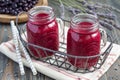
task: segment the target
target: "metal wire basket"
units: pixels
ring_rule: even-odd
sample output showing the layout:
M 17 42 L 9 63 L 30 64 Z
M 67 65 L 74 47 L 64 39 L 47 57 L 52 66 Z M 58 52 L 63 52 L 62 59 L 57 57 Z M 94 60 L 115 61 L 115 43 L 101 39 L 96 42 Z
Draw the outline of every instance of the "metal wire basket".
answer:
M 23 43 L 28 52 L 30 53 L 30 50 L 28 46 L 32 46 L 36 49 L 40 49 L 44 51 L 45 55 L 48 56 L 48 53 L 46 52 L 52 52 L 53 54 L 54 55 L 44 58 L 37 59 L 43 62 L 51 65 L 56 66 L 59 68 L 63 68 L 63 69 L 77 73 L 85 73 L 92 72 L 98 69 L 102 66 L 110 52 L 112 48 L 113 41 L 111 37 L 111 35 L 107 34 L 108 39 L 110 43 L 108 45 L 106 49 L 100 54 L 92 56 L 77 56 L 71 55 L 66 53 L 66 41 L 65 43 L 64 39 L 58 43 L 60 44 L 59 48 L 59 51 L 56 51 L 40 46 L 29 43 L 24 39 L 27 38 L 25 31 L 26 31 L 26 26 L 22 27 L 19 27 L 20 37 L 20 39 Z M 85 64 L 83 65 L 82 63 L 82 65 L 84 68 L 75 67 L 75 66 L 71 64 L 68 60 L 68 58 L 73 58 L 74 60 L 75 65 L 76 63 L 80 58 L 82 60 L 83 58 L 85 62 L 84 62 Z M 95 65 L 89 68 L 86 68 L 86 65 L 90 65 L 88 63 L 89 60 L 94 59 L 97 58 L 98 60 L 95 64 Z M 64 20 L 63 20 L 65 25 L 70 23 L 68 22 L 70 21 Z M 60 37 L 64 38 L 65 34 L 64 29 L 63 30 L 63 35 Z M 33 57 L 35 56 L 30 55 Z M 20 35 L 23 34 L 22 36 Z M 39 50 L 38 53 L 39 55 Z

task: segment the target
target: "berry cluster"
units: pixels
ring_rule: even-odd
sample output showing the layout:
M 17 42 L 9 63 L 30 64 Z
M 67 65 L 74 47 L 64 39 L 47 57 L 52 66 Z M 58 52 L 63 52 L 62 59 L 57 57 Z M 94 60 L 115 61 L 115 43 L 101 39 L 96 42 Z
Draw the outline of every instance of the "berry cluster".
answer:
M 0 0 L 0 14 L 7 14 L 16 15 L 20 12 L 23 11 L 27 11 L 35 5 L 38 1 L 39 0 Z

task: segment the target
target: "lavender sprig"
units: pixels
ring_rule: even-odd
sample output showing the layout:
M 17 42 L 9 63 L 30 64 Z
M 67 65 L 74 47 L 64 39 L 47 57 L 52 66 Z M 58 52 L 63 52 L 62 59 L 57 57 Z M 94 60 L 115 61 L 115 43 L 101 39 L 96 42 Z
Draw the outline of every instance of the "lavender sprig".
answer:
M 115 20 L 114 21 L 114 17 L 113 19 L 106 18 L 101 21 L 105 22 L 102 24 L 106 23 L 120 30 L 120 26 L 118 26 Z
M 112 25 L 116 28 L 120 30 L 120 26 L 117 24 L 116 20 L 112 21 L 114 20 L 110 20 L 106 19 L 110 22 L 108 23 L 112 23 L 110 24 Z
M 116 16 L 112 13 L 109 13 L 105 14 L 97 12 L 96 14 L 101 17 L 108 18 L 106 19 L 114 20 Z
M 87 2 L 84 0 L 76 0 L 77 2 L 83 5 L 86 5 Z
M 99 22 L 101 25 L 101 26 L 105 27 L 110 30 L 113 30 L 113 26 L 108 23 L 103 21 L 104 20 L 100 20 Z
M 66 8 L 73 13 L 75 15 L 78 13 L 76 12 L 81 12 L 79 11 L 81 10 L 73 8 L 70 6 Z
M 109 9 L 117 12 L 120 13 L 120 10 L 110 5 L 97 3 L 95 4 L 100 8 L 108 8 Z

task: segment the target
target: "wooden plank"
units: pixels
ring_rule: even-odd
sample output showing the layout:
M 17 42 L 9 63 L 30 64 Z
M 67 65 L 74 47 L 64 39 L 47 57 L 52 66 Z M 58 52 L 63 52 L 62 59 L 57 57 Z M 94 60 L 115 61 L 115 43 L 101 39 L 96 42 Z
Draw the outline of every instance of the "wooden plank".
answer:
M 31 70 L 29 68 L 25 67 L 25 76 L 26 80 L 32 80 L 33 75 L 32 74 Z
M 8 60 L 8 58 L 0 52 L 0 78 L 1 80 L 4 73 L 4 71 L 6 67 Z
M 1 53 L 0 54 L 0 78 L 1 80 L 4 74 L 4 71 L 6 67 L 8 60 L 8 58 L 4 55 Z M 6 29 L 4 28 L 5 27 L 0 24 L 0 43 L 5 42 L 8 40 L 7 34 L 8 36 Z
M 11 40 L 12 38 L 12 34 L 10 24 L 7 24 L 6 29 L 7 29 L 8 39 Z
M 0 43 L 4 42 L 3 41 L 4 33 L 4 27 L 0 25 Z
M 2 77 L 2 80 L 15 80 L 13 74 L 13 61 L 9 60 L 7 65 L 4 71 L 4 73 Z
M 111 67 L 107 72 L 106 75 L 107 75 L 107 79 L 110 80 L 120 80 L 120 58 L 117 59 L 117 60 Z
M 13 65 L 13 73 L 15 80 L 19 80 L 20 78 L 20 71 L 18 63 L 14 62 Z

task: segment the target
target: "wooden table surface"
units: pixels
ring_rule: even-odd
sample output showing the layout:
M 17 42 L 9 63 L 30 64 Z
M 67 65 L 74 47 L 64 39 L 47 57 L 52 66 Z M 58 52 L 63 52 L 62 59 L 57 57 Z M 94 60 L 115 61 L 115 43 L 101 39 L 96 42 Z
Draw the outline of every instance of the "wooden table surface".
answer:
M 33 76 L 31 70 L 29 68 L 25 67 L 25 72 L 26 72 L 25 76 L 21 76 L 20 73 L 18 64 L 14 62 L 13 61 L 2 54 L 0 54 L 0 80 L 55 80 L 53 79 L 52 79 L 40 73 L 37 74 L 37 76 Z M 113 65 L 105 74 L 106 75 L 104 75 L 99 79 L 102 80 L 120 80 L 120 57 Z M 11 31 L 10 24 L 6 24 L 0 23 L 0 43 L 5 42 L 11 39 L 12 37 Z M 49 5 L 53 7 L 55 10 L 55 12 L 59 18 L 59 12 L 57 12 L 59 8 L 59 6 L 58 5 L 53 3 L 53 2 L 49 0 Z M 119 42 L 120 38 L 120 31 L 116 29 L 118 40 L 119 38 L 118 42 L 117 40 L 116 43 L 120 44 L 120 40 Z M 19 26 L 21 26 L 24 24 L 19 24 Z M 102 0 L 101 1 L 102 3 Z

